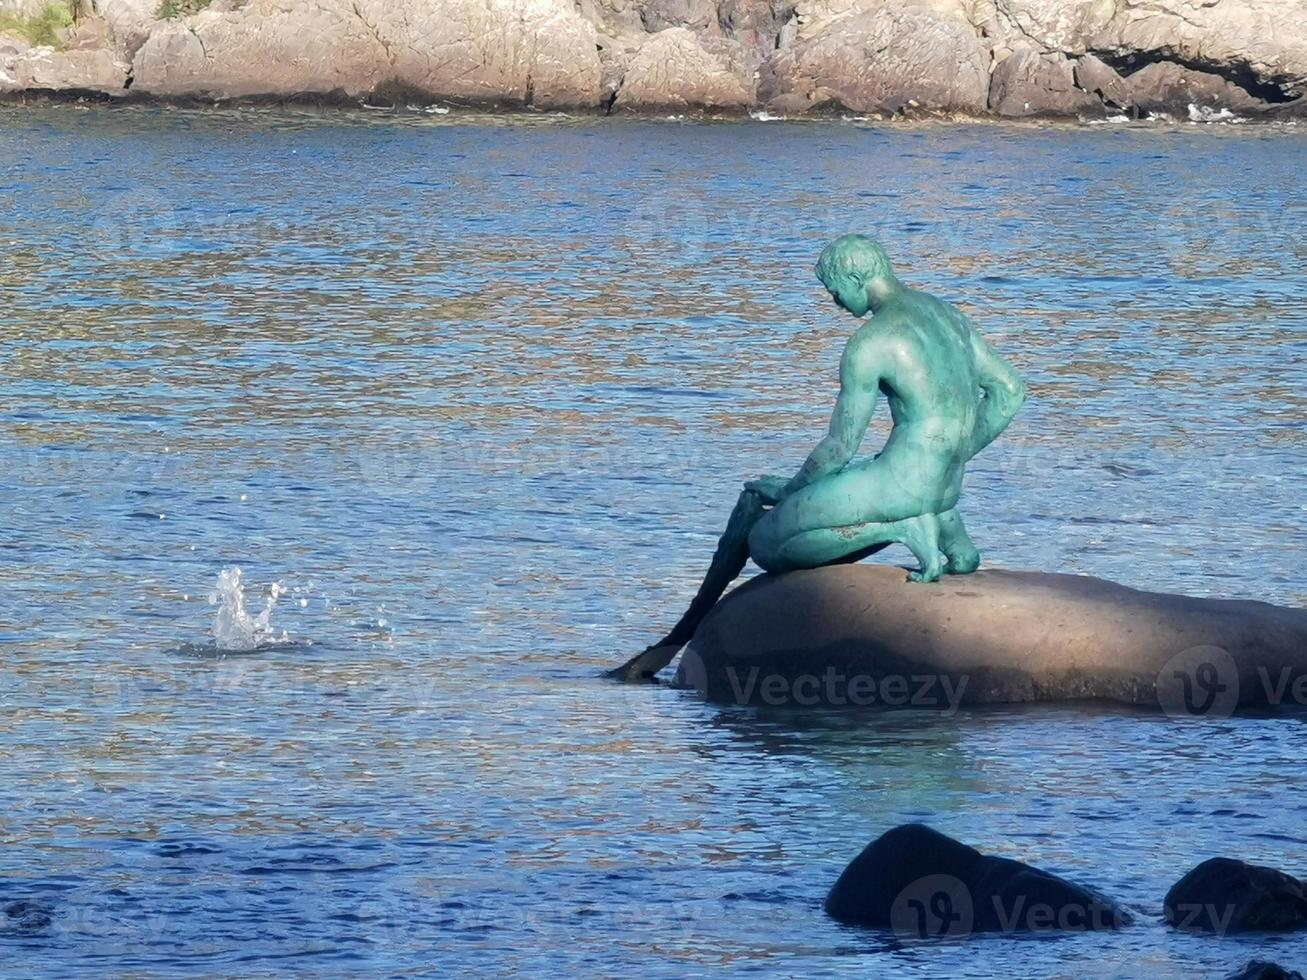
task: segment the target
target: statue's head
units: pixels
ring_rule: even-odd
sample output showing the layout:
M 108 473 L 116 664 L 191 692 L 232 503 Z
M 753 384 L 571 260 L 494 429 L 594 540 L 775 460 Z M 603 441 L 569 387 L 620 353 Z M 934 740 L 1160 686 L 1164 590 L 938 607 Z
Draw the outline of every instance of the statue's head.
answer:
M 816 275 L 840 307 L 858 317 L 865 316 L 871 307 L 873 296 L 882 295 L 897 284 L 886 252 L 878 242 L 864 235 L 851 234 L 840 237 L 825 247 L 816 264 Z

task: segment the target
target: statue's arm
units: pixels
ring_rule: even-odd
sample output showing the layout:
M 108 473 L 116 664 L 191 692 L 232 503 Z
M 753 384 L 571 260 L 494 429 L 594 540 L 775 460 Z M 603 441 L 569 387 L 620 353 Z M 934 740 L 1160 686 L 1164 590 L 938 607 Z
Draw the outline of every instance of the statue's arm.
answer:
M 1004 360 L 984 338 L 973 327 L 972 334 L 973 352 L 983 394 L 981 401 L 974 433 L 971 454 L 980 452 L 1003 432 L 1026 399 L 1025 385 L 1010 364 Z
M 847 345 L 841 360 L 840 375 L 840 389 L 827 434 L 810 454 L 796 475 L 790 480 L 781 493 L 782 498 L 824 477 L 841 471 L 857 452 L 871 419 L 879 393 L 879 384 L 882 376 L 879 355 L 873 344 L 856 335 Z

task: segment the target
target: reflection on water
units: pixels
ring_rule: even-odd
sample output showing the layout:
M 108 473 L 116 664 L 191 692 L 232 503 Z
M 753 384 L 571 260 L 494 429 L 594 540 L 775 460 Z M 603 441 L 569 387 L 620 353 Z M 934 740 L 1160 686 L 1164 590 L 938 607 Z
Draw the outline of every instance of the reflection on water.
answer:
M 33 901 L 50 912 L 0 919 L 0 944 L 54 971 L 247 973 L 267 966 L 393 974 L 431 969 L 694 973 L 725 965 L 796 975 L 1084 975 L 1089 957 L 1110 975 L 1216 974 L 1258 953 L 1302 963 L 1304 939 L 1201 941 L 1155 925 L 1166 886 L 1200 859 L 1222 852 L 1301 871 L 1307 864 L 1304 806 L 1296 787 L 1302 720 L 1277 718 L 1182 725 L 1129 712 L 1051 708 L 957 714 L 763 714 L 709 707 L 678 691 L 614 688 L 593 679 L 666 628 L 692 589 L 741 479 L 797 465 L 826 424 L 836 359 L 851 322 L 834 314 L 809 269 L 823 242 L 851 228 L 882 236 L 906 280 L 961 302 L 1029 380 L 1033 395 L 1009 434 L 974 462 L 962 509 L 989 563 L 1107 575 L 1138 586 L 1306 603 L 1307 506 L 1298 488 L 1307 458 L 1304 138 L 1294 133 L 974 126 L 874 129 L 838 124 L 684 125 L 630 121 L 422 122 L 331 114 L 5 109 L 0 155 L 1 496 L 9 522 L 1 547 L 0 902 Z M 882 829 L 909 818 L 1087 881 L 1146 914 L 1122 936 L 903 946 L 826 921 L 819 903 L 844 862 Z M 192 657 L 182 645 L 209 642 L 208 590 L 224 567 L 240 565 L 251 597 L 284 586 L 274 625 L 301 642 L 236 657 Z

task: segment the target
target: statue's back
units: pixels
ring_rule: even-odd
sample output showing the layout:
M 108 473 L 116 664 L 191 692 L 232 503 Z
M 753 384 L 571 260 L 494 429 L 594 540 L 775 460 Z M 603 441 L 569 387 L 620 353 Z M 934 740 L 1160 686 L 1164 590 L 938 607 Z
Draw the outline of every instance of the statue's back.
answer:
M 974 328 L 966 316 L 955 306 L 923 292 L 910 291 L 891 309 L 885 309 L 867 324 L 874 330 L 876 321 L 891 313 L 894 333 L 907 349 L 886 391 L 896 427 L 906 427 L 913 435 L 913 443 L 920 447 L 922 438 L 942 453 L 969 458 L 962 450 L 969 445 L 976 422 L 980 393 L 980 380 L 974 354 Z

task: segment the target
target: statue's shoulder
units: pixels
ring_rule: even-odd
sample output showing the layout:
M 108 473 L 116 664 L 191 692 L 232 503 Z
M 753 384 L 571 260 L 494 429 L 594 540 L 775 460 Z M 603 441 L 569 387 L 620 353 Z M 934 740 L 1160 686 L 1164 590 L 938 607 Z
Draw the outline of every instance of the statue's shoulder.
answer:
M 893 318 L 879 314 L 863 323 L 852 335 L 846 343 L 841 368 L 843 372 L 865 377 L 882 376 L 905 356 L 905 346 L 910 346 L 910 338 Z
M 848 339 L 845 349 L 846 355 L 860 355 L 873 353 L 885 347 L 888 339 L 887 332 L 883 329 L 886 325 L 877 317 L 863 322 Z

